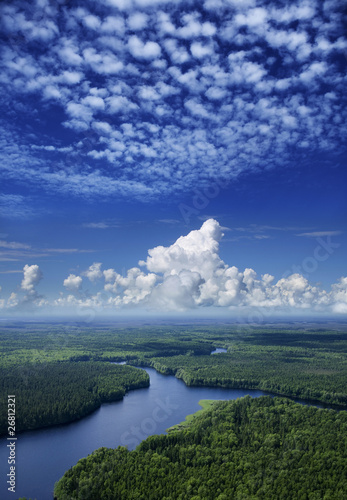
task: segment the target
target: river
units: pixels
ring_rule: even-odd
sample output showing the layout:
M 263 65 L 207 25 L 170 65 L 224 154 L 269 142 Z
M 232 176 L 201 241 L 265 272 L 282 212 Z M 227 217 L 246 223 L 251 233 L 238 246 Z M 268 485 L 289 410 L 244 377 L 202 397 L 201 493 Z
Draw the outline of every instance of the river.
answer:
M 1 500 L 16 499 L 22 496 L 38 500 L 52 500 L 55 482 L 72 466 L 81 458 L 86 456 L 99 447 L 108 447 L 113 448 L 119 445 L 127 445 L 129 449 L 133 449 L 144 439 L 150 435 L 165 433 L 166 429 L 184 420 L 185 416 L 200 409 L 198 402 L 202 399 L 228 400 L 242 397 L 248 394 L 255 398 L 265 394 L 259 390 L 247 390 L 195 387 L 187 387 L 184 383 L 173 376 L 167 376 L 160 374 L 151 368 L 145 368 L 150 377 L 150 387 L 131 391 L 120 401 L 103 405 L 90 415 L 74 423 L 24 433 L 17 435 L 16 448 L 16 493 L 7 492 L 6 475 L 9 472 L 7 438 L 0 439 L 0 496 Z

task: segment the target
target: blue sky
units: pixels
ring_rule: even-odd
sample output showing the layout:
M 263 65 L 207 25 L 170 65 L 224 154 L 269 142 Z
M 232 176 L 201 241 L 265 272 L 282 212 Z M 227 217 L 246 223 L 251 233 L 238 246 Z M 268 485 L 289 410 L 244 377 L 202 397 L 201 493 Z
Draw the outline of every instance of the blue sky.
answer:
M 0 305 L 3 316 L 79 314 L 89 309 L 101 315 L 140 314 L 250 315 L 254 311 L 277 315 L 345 315 L 347 311 L 346 228 L 346 66 L 347 60 L 346 23 L 340 1 L 279 2 L 248 0 L 171 1 L 167 0 L 37 1 L 29 3 L 20 0 L 1 3 L 2 68 L 1 91 Z

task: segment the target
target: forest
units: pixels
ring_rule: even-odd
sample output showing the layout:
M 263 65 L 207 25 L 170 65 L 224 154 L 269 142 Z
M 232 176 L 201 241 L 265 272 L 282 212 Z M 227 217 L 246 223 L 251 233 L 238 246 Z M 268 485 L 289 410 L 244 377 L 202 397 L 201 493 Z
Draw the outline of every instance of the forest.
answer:
M 161 373 L 174 375 L 182 380 L 189 386 L 210 386 L 215 387 L 257 389 L 287 396 L 346 407 L 347 403 L 347 360 L 341 353 L 327 352 L 323 349 L 303 348 L 283 346 L 264 346 L 244 344 L 238 344 L 229 349 L 227 353 L 221 353 L 215 356 L 188 356 L 158 357 L 150 359 L 136 360 L 136 366 L 151 366 Z
M 160 500 L 234 500 L 248 499 L 281 500 L 295 499 L 306 500 L 342 500 L 346 498 L 347 486 L 347 412 L 330 410 L 300 405 L 288 399 L 267 396 L 254 399 L 247 396 L 234 401 L 216 402 L 204 411 L 197 414 L 183 429 L 170 431 L 168 435 L 150 436 L 131 452 L 122 446 L 115 449 L 100 448 L 71 468 L 55 486 L 55 499 L 60 500 L 80 499 L 85 500 L 113 499 Z
M 199 385 L 234 388 L 259 389 L 281 395 L 317 401 L 346 408 L 347 404 L 347 335 L 344 327 L 338 326 L 331 328 L 312 326 L 274 326 L 261 327 L 222 325 L 170 325 L 116 326 L 112 324 L 94 324 L 88 327 L 84 324 L 34 323 L 17 323 L 4 324 L 0 329 L 0 385 L 2 394 L 17 394 L 17 431 L 37 428 L 68 422 L 82 417 L 99 407 L 103 402 L 120 399 L 127 390 L 148 385 L 147 373 L 128 366 L 112 365 L 110 361 L 117 362 L 125 360 L 134 366 L 152 366 L 161 373 L 175 375 L 189 385 Z M 3 398 L 0 403 L 0 435 L 6 432 L 6 406 Z M 217 347 L 227 348 L 226 354 L 209 355 Z
M 103 403 L 122 399 L 127 390 L 149 386 L 149 377 L 146 372 L 133 367 L 99 362 L 87 362 L 53 362 L 41 365 L 33 365 L 24 367 L 16 366 L 12 369 L 0 368 L 0 388 L 1 394 L 14 394 L 17 402 L 16 425 L 16 432 L 70 422 L 78 419 L 88 414 L 99 407 Z M 1 398 L 0 405 L 1 416 L 0 423 L 0 434 L 7 434 L 7 398 Z

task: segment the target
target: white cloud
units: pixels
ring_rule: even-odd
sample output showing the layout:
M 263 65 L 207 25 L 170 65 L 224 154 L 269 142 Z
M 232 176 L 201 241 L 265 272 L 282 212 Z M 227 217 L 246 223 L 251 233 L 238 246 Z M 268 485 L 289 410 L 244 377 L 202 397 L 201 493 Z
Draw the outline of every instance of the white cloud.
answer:
M 123 35 L 125 30 L 125 24 L 123 18 L 116 16 L 107 16 L 101 26 L 101 31 L 102 31 L 109 34 L 116 33 L 119 35 Z
M 88 270 L 83 273 L 90 281 L 94 282 L 101 278 L 103 274 L 102 275 L 101 266 L 103 264 L 99 263 L 93 263 L 88 269 Z
M 115 55 L 108 51 L 104 52 L 97 52 L 94 48 L 90 47 L 83 50 L 83 55 L 85 60 L 96 73 L 104 75 L 108 75 L 117 74 L 123 69 L 123 65 L 122 61 L 118 59 Z
M 223 234 L 220 226 L 217 221 L 210 219 L 205 221 L 201 228 L 181 237 L 171 247 L 164 247 L 160 246 L 150 250 L 147 260 L 139 263 L 153 273 L 163 276 L 163 280 L 153 288 L 151 295 L 147 298 L 148 306 L 155 307 L 181 310 L 201 306 L 213 306 L 238 308 L 251 307 L 259 307 L 272 308 L 283 310 L 290 309 L 324 309 L 338 300 L 340 310 L 346 298 L 347 281 L 343 278 L 330 294 L 310 284 L 306 278 L 296 273 L 275 282 L 275 278 L 269 274 L 265 274 L 259 279 L 253 269 L 238 270 L 235 266 L 229 267 L 219 258 L 219 242 Z
M 332 285 L 333 305 L 333 312 L 347 314 L 347 277 L 343 277 L 339 279 L 337 284 Z
M 0 248 L 15 249 L 30 249 L 31 247 L 29 245 L 17 242 L 9 242 L 4 240 L 0 240 Z
M 148 251 L 149 256 L 145 262 L 141 260 L 141 265 L 145 265 L 149 271 L 166 275 L 177 274 L 182 270 L 201 273 L 203 278 L 208 278 L 213 274 L 213 270 L 223 264 L 218 255 L 219 241 L 223 234 L 218 222 L 212 219 L 205 221 L 200 230 L 191 231 L 187 236 L 180 237 L 174 244 L 169 247 L 158 246 Z
M 342 234 L 342 231 L 311 231 L 313 232 L 308 232 L 297 234 L 297 236 L 302 236 L 313 237 L 317 238 L 318 237 L 330 236 L 334 236 Z
M 111 113 L 124 112 L 128 112 L 131 110 L 135 110 L 139 107 L 134 103 L 130 101 L 127 97 L 123 96 L 113 96 L 106 99 L 107 105 L 107 111 Z
M 84 122 L 90 122 L 92 118 L 93 114 L 93 113 L 89 107 L 79 103 L 73 102 L 72 101 L 67 104 L 67 108 L 66 109 L 68 114 L 73 118 L 75 118 Z
M 88 307 L 112 310 L 120 308 L 138 307 L 158 310 L 164 313 L 168 311 L 181 311 L 203 307 L 229 308 L 234 311 L 250 310 L 256 308 L 258 312 L 262 310 L 288 314 L 297 310 L 347 314 L 347 277 L 343 277 L 331 286 L 331 291 L 325 291 L 297 272 L 277 280 L 269 272 L 259 277 L 254 269 L 248 268 L 241 270 L 224 262 L 219 256 L 219 245 L 223 235 L 223 229 L 215 219 L 207 219 L 200 228 L 180 237 L 168 247 L 158 246 L 148 250 L 147 260 L 139 262 L 140 267 L 133 267 L 123 275 L 111 268 L 102 270 L 102 263 L 93 263 L 83 274 L 97 286 L 98 279 L 103 289 L 92 296 L 81 292 L 82 277 L 71 273 L 64 281 L 64 287 L 71 292 L 79 292 L 77 298 L 70 294 L 54 300 L 51 305 L 57 307 Z M 24 277 L 21 284 L 21 290 L 27 293 L 23 300 L 15 293 L 3 302 L 3 309 L 14 307 L 19 304 L 34 304 L 38 307 L 44 307 L 49 303 L 37 295 L 35 287 L 43 277 L 38 265 L 25 265 L 24 270 Z
M 98 132 L 102 135 L 108 135 L 112 132 L 112 128 L 110 124 L 107 122 L 98 121 L 94 121 L 92 124 L 92 127 Z
M 212 47 L 208 45 L 204 45 L 198 42 L 194 42 L 193 44 L 192 42 L 190 49 L 193 56 L 199 59 L 212 55 L 214 52 Z
M 180 46 L 176 40 L 172 39 L 166 39 L 163 43 L 164 46 L 170 57 L 173 64 L 183 64 L 188 61 L 189 61 L 191 56 L 190 56 L 188 52 L 184 46 Z
M 147 25 L 148 21 L 148 17 L 145 13 L 141 12 L 135 12 L 129 16 L 127 23 L 129 28 L 134 31 L 136 31 L 144 29 Z
M 97 16 L 90 14 L 83 18 L 83 21 L 86 26 L 91 29 L 96 30 L 99 28 L 100 28 L 101 23 L 100 19 Z
M 135 58 L 140 59 L 150 60 L 159 57 L 161 53 L 161 49 L 158 43 L 150 41 L 144 43 L 135 35 L 130 37 L 128 43 L 128 47 L 130 52 Z
M 192 115 L 202 117 L 208 118 L 209 114 L 205 107 L 200 103 L 194 99 L 189 99 L 185 101 L 184 106 L 190 111 Z
M 111 227 L 113 227 L 104 222 L 96 222 L 98 223 L 90 222 L 92 223 L 87 223 L 83 224 L 83 227 L 97 229 L 105 229 Z
M 250 10 L 245 14 L 237 14 L 235 18 L 236 24 L 242 26 L 246 25 L 250 28 L 252 28 L 263 25 L 267 18 L 268 14 L 265 8 L 255 8 Z
M 313 63 L 306 69 L 300 74 L 300 79 L 305 83 L 310 84 L 317 76 L 321 76 L 322 75 L 326 72 L 328 68 L 326 63 L 324 61 L 322 62 L 317 62 Z
M 217 29 L 215 25 L 210 22 L 205 22 L 202 24 L 202 28 L 201 33 L 203 36 L 209 37 L 214 35 L 217 31 Z
M 182 271 L 180 274 L 167 276 L 164 281 L 157 286 L 153 291 L 150 298 L 149 306 L 164 311 L 183 311 L 196 307 L 194 296 L 199 293 L 198 288 L 201 282 L 201 278 L 198 273 L 193 273 L 189 271 Z
M 214 100 L 218 100 L 222 99 L 226 96 L 227 92 L 226 90 L 219 87 L 210 87 L 206 92 L 205 94 L 209 99 Z
M 56 99 L 60 100 L 62 98 L 62 94 L 58 87 L 51 85 L 49 85 L 43 89 L 43 95 L 44 99 Z
M 145 86 L 144 86 L 139 89 L 139 96 L 141 99 L 152 100 L 157 100 L 161 98 L 161 97 L 153 87 Z
M 0 213 L 1 217 L 5 218 L 20 218 L 25 219 L 33 216 L 34 212 L 25 197 L 21 195 L 7 194 L 0 194 Z
M 246 61 L 241 64 L 232 63 L 231 66 L 232 73 L 231 74 L 230 81 L 238 84 L 243 82 L 252 84 L 260 81 L 266 74 L 266 70 L 260 64 Z
M 8 308 L 13 308 L 18 306 L 19 302 L 18 295 L 14 292 L 12 292 L 9 297 L 6 304 Z
M 63 83 L 65 83 L 69 85 L 74 85 L 80 83 L 80 82 L 83 78 L 83 74 L 81 72 L 75 71 L 65 71 L 60 75 L 59 80 Z
M 68 65 L 74 66 L 78 66 L 82 64 L 83 60 L 83 58 L 79 55 L 77 46 L 74 45 L 71 41 L 67 40 L 65 40 L 62 47 L 56 49 L 58 54 L 64 63 Z
M 102 110 L 105 108 L 105 104 L 103 99 L 100 97 L 92 95 L 86 97 L 82 100 L 82 104 L 90 107 L 96 110 Z
M 308 2 L 305 0 L 301 2 L 300 1 L 300 5 L 293 5 L 280 9 L 270 9 L 271 17 L 280 23 L 290 23 L 296 20 L 307 20 L 312 18 L 315 14 L 315 6 L 314 2 Z
M 184 39 L 191 39 L 197 37 L 201 34 L 202 30 L 202 26 L 200 22 L 196 19 L 196 15 L 192 14 L 187 14 L 183 16 L 183 21 L 185 24 L 184 26 L 180 28 L 176 31 L 176 35 Z
M 25 265 L 23 269 L 24 275 L 24 277 L 21 283 L 21 289 L 29 293 L 30 294 L 35 294 L 35 285 L 36 285 L 40 282 L 43 277 L 43 275 L 38 265 Z
M 64 280 L 63 285 L 69 290 L 74 291 L 76 292 L 80 290 L 82 285 L 82 281 L 83 281 L 81 277 L 73 274 L 71 274 Z
M 341 63 L 346 47 L 341 2 L 324 2 L 321 6 L 317 0 L 296 0 L 285 5 L 252 0 L 214 0 L 189 2 L 158 0 L 103 0 L 97 8 L 91 0 L 86 0 L 80 8 L 65 2 L 61 15 L 57 15 L 57 6 L 52 2 L 44 9 L 34 2 L 28 10 L 22 2 L 0 2 L 4 34 L 11 41 L 2 51 L 2 96 L 4 107 L 33 125 L 54 119 L 56 124 L 50 140 L 38 128 L 36 141 L 43 149 L 31 149 L 32 138 L 9 113 L 3 117 L 9 121 L 2 127 L 1 181 L 25 182 L 30 187 L 40 185 L 47 193 L 74 196 L 111 196 L 146 198 L 188 192 L 220 176 L 231 181 L 240 175 L 264 169 L 285 168 L 294 147 L 298 154 L 315 155 L 345 152 L 346 112 L 344 104 L 345 77 Z M 70 155 L 65 159 L 47 158 L 44 148 L 59 142 L 61 155 Z M 141 126 L 145 115 L 145 121 L 159 127 L 160 133 Z M 75 132 L 61 139 L 60 126 L 71 128 Z M 195 137 L 202 123 L 207 134 L 204 141 Z M 132 137 L 123 129 L 124 121 L 132 133 Z M 79 159 L 71 169 L 71 155 Z M 75 134 L 77 144 L 88 144 L 88 148 L 73 144 Z M 61 120 L 62 112 L 67 115 L 66 121 Z M 108 144 L 107 137 L 118 142 Z

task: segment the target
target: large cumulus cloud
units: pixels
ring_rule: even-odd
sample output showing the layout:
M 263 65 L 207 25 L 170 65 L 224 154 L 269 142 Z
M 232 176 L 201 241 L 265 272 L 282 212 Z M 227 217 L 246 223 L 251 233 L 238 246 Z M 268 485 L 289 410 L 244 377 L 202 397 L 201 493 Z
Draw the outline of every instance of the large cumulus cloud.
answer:
M 347 278 L 341 278 L 338 283 L 333 284 L 330 291 L 326 291 L 311 283 L 301 274 L 295 273 L 277 280 L 270 274 L 257 275 L 256 271 L 250 268 L 240 270 L 236 267 L 227 264 L 219 257 L 219 243 L 224 234 L 217 220 L 209 219 L 202 224 L 201 228 L 179 238 L 169 247 L 158 246 L 148 251 L 147 259 L 139 262 L 139 267 L 132 267 L 124 277 L 111 268 L 102 271 L 104 282 L 103 290 L 93 297 L 80 295 L 80 280 L 78 297 L 70 295 L 68 299 L 69 305 L 95 305 L 107 309 L 130 307 L 140 307 L 164 312 L 171 311 L 181 311 L 200 308 L 217 307 L 236 311 L 255 308 L 274 311 L 287 312 L 295 310 L 340 313 L 347 313 Z M 84 273 L 90 280 L 94 279 L 96 269 L 99 279 L 101 276 L 101 263 L 95 263 Z M 71 274 L 63 284 L 78 282 L 77 277 Z M 67 305 L 66 299 L 60 298 L 56 305 Z
M 326 291 L 310 281 L 298 271 L 277 280 L 270 274 L 266 273 L 260 276 L 251 267 L 241 270 L 224 262 L 219 255 L 219 245 L 223 235 L 223 229 L 215 219 L 209 219 L 204 222 L 200 228 L 180 237 L 170 246 L 158 246 L 148 250 L 147 259 L 139 261 L 139 267 L 132 267 L 123 276 L 113 268 L 104 269 L 101 262 L 92 263 L 81 275 L 69 274 L 62 282 L 68 293 L 61 292 L 59 297 L 49 301 L 38 294 L 36 288 L 43 276 L 38 265 L 25 265 L 23 269 L 23 278 L 19 292 L 12 292 L 8 299 L 0 299 L 0 309 L 10 309 L 29 304 L 42 309 L 48 307 L 58 310 L 88 308 L 107 314 L 113 311 L 146 310 L 159 312 L 163 314 L 173 311 L 179 312 L 202 309 L 217 308 L 237 314 L 243 311 L 257 310 L 266 313 L 278 313 L 289 314 L 293 312 L 343 314 L 347 314 L 347 277 L 342 277 Z M 88 283 L 92 285 L 91 292 Z

